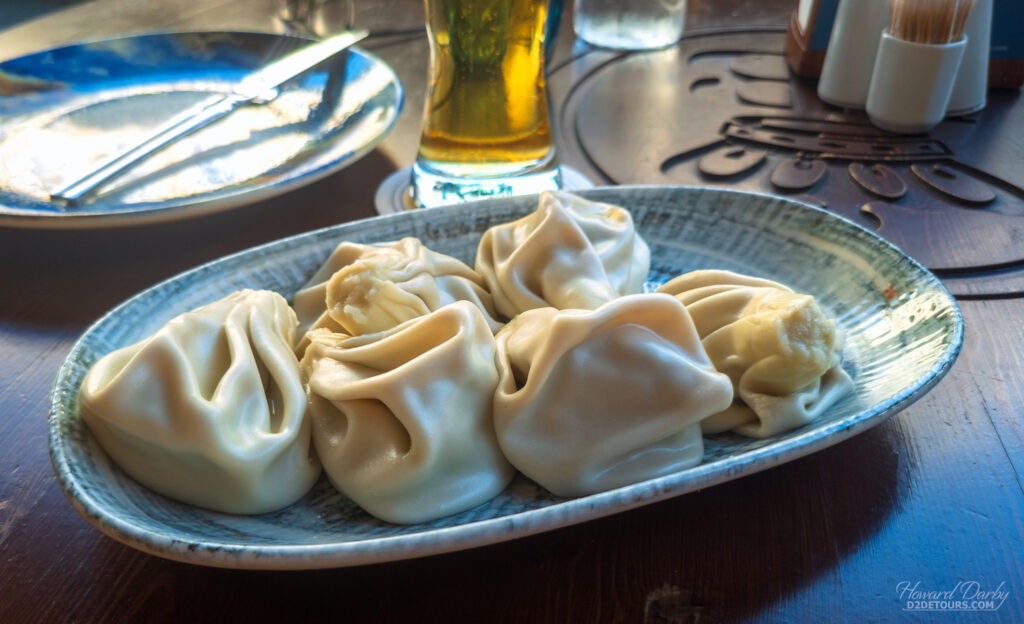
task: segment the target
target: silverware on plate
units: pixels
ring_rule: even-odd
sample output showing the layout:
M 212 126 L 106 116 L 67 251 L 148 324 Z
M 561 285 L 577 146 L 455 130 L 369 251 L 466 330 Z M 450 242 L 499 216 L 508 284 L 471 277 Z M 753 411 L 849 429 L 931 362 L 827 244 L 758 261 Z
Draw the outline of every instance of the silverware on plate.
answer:
M 367 30 L 355 30 L 337 34 L 283 56 L 247 76 L 228 93 L 210 96 L 182 112 L 158 128 L 144 140 L 107 161 L 91 171 L 50 195 L 51 200 L 64 202 L 68 206 L 73 206 L 100 186 L 167 145 L 229 114 L 241 105 L 268 101 L 277 96 L 276 88 L 353 45 L 368 35 Z

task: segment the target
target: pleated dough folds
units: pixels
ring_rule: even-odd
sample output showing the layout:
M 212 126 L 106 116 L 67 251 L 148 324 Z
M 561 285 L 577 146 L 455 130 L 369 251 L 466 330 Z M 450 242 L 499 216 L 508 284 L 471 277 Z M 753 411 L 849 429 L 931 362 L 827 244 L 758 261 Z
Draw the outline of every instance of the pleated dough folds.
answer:
M 294 304 L 300 323 L 300 334 L 316 327 L 358 335 L 382 331 L 460 300 L 468 301 L 480 308 L 493 332 L 502 325 L 497 320 L 490 293 L 486 290 L 483 278 L 471 268 L 457 259 L 428 249 L 418 239 L 409 237 L 397 241 L 370 245 L 346 242 L 339 245 L 330 257 L 294 297 Z M 299 353 L 306 346 L 303 340 Z
M 630 213 L 619 206 L 588 201 L 566 192 L 541 193 L 536 211 L 519 220 L 493 227 L 485 232 L 478 247 L 475 268 L 486 281 L 498 312 L 510 319 L 522 311 L 549 306 L 561 309 L 593 309 L 621 295 L 640 293 L 650 268 L 650 252 L 648 246 L 636 231 Z
M 293 346 L 297 321 L 283 297 L 274 292 L 243 290 L 175 318 L 145 340 L 106 355 L 86 375 L 78 397 L 81 415 L 108 455 L 130 476 L 157 492 L 184 502 L 223 512 L 245 514 L 268 512 L 290 505 L 306 493 L 322 471 L 312 450 L 306 401 Z
M 516 468 L 555 494 L 569 496 L 589 494 L 672 473 L 701 463 L 703 452 L 699 421 L 728 407 L 733 397 L 729 379 L 713 369 L 684 307 L 671 296 L 648 294 L 622 297 L 591 311 L 541 308 L 522 313 L 496 335 L 500 381 L 495 397 L 495 424 L 501 448 Z
M 734 386 L 736 400 L 728 409 L 702 422 L 703 431 L 708 434 L 731 430 L 751 437 L 764 438 L 802 426 L 812 421 L 852 389 L 852 380 L 840 365 L 843 337 L 812 296 L 797 293 L 780 283 L 722 270 L 703 270 L 682 275 L 660 287 L 657 292 L 673 295 L 688 308 L 707 354 L 718 370 L 728 375 Z
M 508 484 L 514 472 L 497 445 L 492 418 L 492 402 L 497 379 L 494 338 L 482 313 L 475 305 L 462 300 L 383 332 L 352 337 L 322 329 L 313 330 L 301 367 L 307 376 L 314 442 L 329 478 L 338 489 L 374 516 L 395 523 L 423 522 L 469 509 L 493 498 Z

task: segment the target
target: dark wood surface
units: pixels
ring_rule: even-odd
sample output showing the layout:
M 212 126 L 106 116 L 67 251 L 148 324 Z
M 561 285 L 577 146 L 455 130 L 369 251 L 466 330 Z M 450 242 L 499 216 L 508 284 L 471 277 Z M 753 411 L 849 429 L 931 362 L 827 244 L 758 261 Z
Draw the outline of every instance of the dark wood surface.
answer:
M 388 174 L 411 163 L 415 155 L 426 68 L 426 44 L 421 36 L 368 43 L 402 76 L 407 98 L 399 127 L 377 150 L 344 171 L 289 194 L 223 214 L 167 224 L 108 231 L 36 231 L 0 228 L 0 622 L 366 621 L 371 622 L 753 622 L 1024 621 L 1024 301 L 1012 287 L 1002 296 L 961 299 L 967 332 L 963 352 L 950 373 L 929 394 L 882 425 L 824 451 L 757 475 L 626 513 L 510 543 L 410 561 L 327 571 L 276 573 L 210 569 L 167 561 L 130 549 L 92 529 L 64 499 L 49 465 L 46 424 L 51 384 L 74 339 L 100 314 L 144 287 L 204 261 L 289 234 L 372 215 L 374 190 Z M 961 581 L 978 581 L 986 590 L 1001 587 L 1010 594 L 996 614 L 906 612 L 897 587 L 904 581 L 928 591 L 948 591 Z M 689 30 L 696 33 L 748 23 L 757 26 L 785 24 L 793 2 L 691 2 Z M 71 38 L 85 24 L 57 14 L 15 32 L 22 43 L 41 30 Z M 422 14 L 418 1 L 408 0 L 386 13 L 389 26 L 415 24 Z M 232 17 L 232 2 L 218 2 L 203 16 L 161 13 L 163 23 L 184 25 L 219 12 Z M 927 250 L 935 233 L 921 227 L 912 244 Z M 572 58 L 571 30 L 562 28 L 561 58 Z M 562 157 L 584 171 L 588 163 L 566 145 Z M 1020 275 L 985 274 L 984 280 L 1020 282 Z M 999 129 L 1024 137 L 1024 126 Z M 1016 141 L 1018 167 L 1024 146 Z

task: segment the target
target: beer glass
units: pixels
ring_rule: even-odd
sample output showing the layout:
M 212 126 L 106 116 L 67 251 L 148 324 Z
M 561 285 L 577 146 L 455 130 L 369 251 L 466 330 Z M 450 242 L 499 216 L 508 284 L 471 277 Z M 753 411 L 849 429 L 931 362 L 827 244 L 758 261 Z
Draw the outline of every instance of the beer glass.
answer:
M 526 194 L 559 188 L 560 182 L 549 118 L 545 76 L 545 30 L 549 0 L 424 0 L 431 53 L 429 81 L 419 150 L 412 177 L 413 197 L 420 207 L 430 207 L 495 196 Z

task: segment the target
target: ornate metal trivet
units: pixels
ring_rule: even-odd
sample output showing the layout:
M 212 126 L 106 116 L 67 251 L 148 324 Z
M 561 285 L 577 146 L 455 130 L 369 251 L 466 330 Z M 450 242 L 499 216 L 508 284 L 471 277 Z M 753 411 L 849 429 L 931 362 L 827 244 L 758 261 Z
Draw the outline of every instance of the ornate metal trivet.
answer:
M 684 40 L 674 48 L 650 53 L 618 53 L 578 48 L 576 56 L 551 70 L 550 92 L 557 110 L 561 157 L 595 179 L 617 184 L 643 183 L 718 186 L 786 195 L 825 207 L 881 234 L 942 276 L 952 291 L 960 297 L 1005 296 L 1024 291 L 1024 167 L 1012 164 L 1012 142 L 997 131 L 1012 112 L 1016 92 L 990 92 L 989 107 L 972 117 L 947 120 L 929 134 L 909 136 L 885 133 L 871 125 L 863 112 L 840 110 L 820 102 L 813 84 L 791 75 L 782 57 L 784 32 L 713 33 Z

